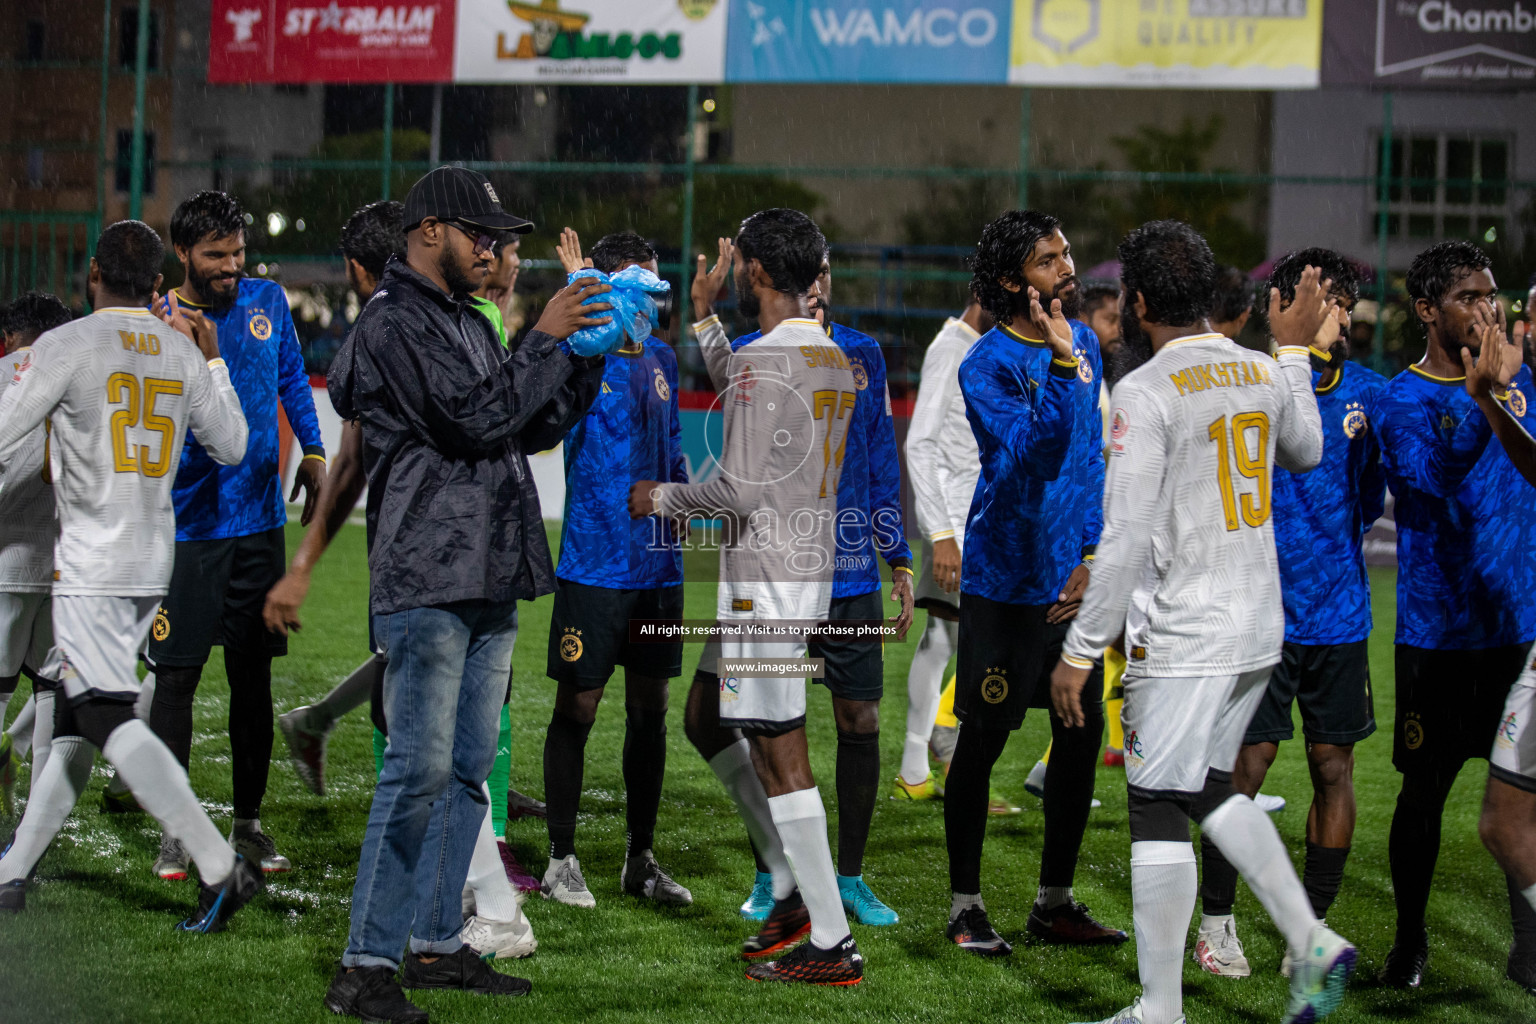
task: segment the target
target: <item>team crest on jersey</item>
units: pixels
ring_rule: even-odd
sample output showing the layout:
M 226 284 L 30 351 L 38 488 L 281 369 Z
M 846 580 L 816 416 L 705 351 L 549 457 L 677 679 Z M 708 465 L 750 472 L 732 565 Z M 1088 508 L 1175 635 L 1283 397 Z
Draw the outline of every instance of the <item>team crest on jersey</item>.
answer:
M 1086 384 L 1092 384 L 1094 380 L 1094 373 L 1091 364 L 1087 358 L 1085 350 L 1076 350 L 1075 355 L 1078 360 L 1078 365 L 1077 372 L 1080 380 Z
M 655 368 L 653 378 L 653 386 L 659 398 L 664 402 L 669 400 L 670 396 L 670 388 L 661 369 Z
M 249 320 L 249 327 L 251 334 L 259 340 L 264 341 L 270 338 L 273 329 L 270 319 L 264 314 L 258 313 Z
M 722 703 L 737 702 L 740 698 L 740 680 L 733 676 L 725 676 L 720 678 L 719 691 L 719 698 Z
M 1129 416 L 1123 408 L 1117 408 L 1113 411 L 1111 425 L 1111 435 L 1113 440 L 1118 441 L 1123 439 L 1129 428 Z
M 168 637 L 170 630 L 170 625 L 168 615 L 164 607 L 160 607 L 152 622 L 152 637 L 157 642 L 164 642 Z
M 1009 690 L 1005 668 L 987 668 L 987 674 L 982 681 L 981 694 L 984 700 L 991 704 L 999 704 L 1006 700 Z
M 1495 745 L 1504 749 L 1512 749 L 1518 732 L 1518 713 L 1511 711 L 1502 721 L 1496 734 Z
M 1124 753 L 1127 764 L 1138 767 L 1144 764 L 1145 758 L 1142 744 L 1138 732 L 1130 729 L 1124 736 Z
M 855 360 L 851 360 L 854 382 L 857 389 L 861 391 L 866 390 L 869 385 L 869 379 L 867 371 L 862 362 Z
M 19 351 L 21 358 L 13 364 L 14 369 L 13 378 L 13 383 L 20 380 L 25 371 L 31 367 L 32 348 L 28 347 Z
M 1353 439 L 1368 427 L 1368 419 L 1361 403 L 1351 402 L 1346 407 L 1346 411 L 1342 422 L 1343 430 L 1348 438 Z
M 1424 728 L 1417 716 L 1409 715 L 1405 721 L 1404 726 L 1404 745 L 1409 750 L 1417 750 L 1422 746 L 1425 736 Z
M 1512 414 L 1519 418 L 1523 418 L 1527 410 L 1527 401 L 1523 393 L 1516 388 L 1511 387 L 1509 391 L 1508 396 L 1508 405 Z
M 564 633 L 559 642 L 559 652 L 562 659 L 568 663 L 577 661 L 583 656 L 583 643 L 581 639 L 581 631 L 572 627 L 565 627 Z

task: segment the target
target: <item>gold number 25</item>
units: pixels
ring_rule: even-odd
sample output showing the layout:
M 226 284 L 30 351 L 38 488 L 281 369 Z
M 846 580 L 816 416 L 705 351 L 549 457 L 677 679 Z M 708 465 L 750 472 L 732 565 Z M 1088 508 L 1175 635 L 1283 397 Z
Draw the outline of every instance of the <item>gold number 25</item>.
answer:
M 1218 477 L 1227 531 L 1237 531 L 1244 522 L 1251 527 L 1260 527 L 1270 516 L 1270 473 L 1265 461 L 1270 424 L 1266 414 L 1256 411 L 1237 414 L 1231 418 L 1230 434 L 1226 417 L 1219 418 L 1209 425 L 1208 436 L 1217 445 Z M 1235 493 L 1232 474 L 1233 460 L 1240 475 L 1257 483 L 1255 493 Z M 1248 433 L 1251 429 L 1257 431 L 1256 447 L 1250 452 Z
M 185 387 L 182 381 L 146 377 L 141 388 L 139 380 L 131 374 L 119 372 L 109 376 L 106 387 L 108 404 L 122 406 L 113 412 L 109 420 L 115 471 L 123 473 L 139 473 L 152 478 L 163 477 L 170 470 L 174 454 L 171 449 L 176 427 L 173 419 L 155 413 L 156 398 L 161 395 L 180 396 Z M 151 461 L 148 445 L 129 445 L 127 431 L 140 424 L 141 392 L 143 413 L 142 424 L 143 429 L 162 435 L 158 457 Z

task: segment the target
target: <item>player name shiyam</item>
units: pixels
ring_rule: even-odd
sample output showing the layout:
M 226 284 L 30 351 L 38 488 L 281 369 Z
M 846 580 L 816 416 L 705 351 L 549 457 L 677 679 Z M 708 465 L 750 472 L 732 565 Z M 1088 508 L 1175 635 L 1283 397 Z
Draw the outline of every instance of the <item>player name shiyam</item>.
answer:
M 1256 361 L 1243 360 L 1223 363 L 1198 364 L 1168 375 L 1182 396 L 1216 387 L 1232 387 L 1254 385 L 1272 385 L 1272 378 L 1268 369 L 1262 364 Z

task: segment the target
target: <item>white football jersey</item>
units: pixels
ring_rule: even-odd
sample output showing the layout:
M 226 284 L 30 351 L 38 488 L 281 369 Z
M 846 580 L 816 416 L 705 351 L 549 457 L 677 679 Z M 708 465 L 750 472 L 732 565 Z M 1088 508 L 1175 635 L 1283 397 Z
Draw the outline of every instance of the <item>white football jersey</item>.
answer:
M 49 464 L 57 510 L 54 594 L 63 595 L 153 596 L 166 593 L 174 554 L 175 521 L 170 491 L 189 427 L 214 458 L 225 465 L 238 463 L 246 450 L 247 426 L 223 359 L 207 362 L 193 342 L 142 308 L 107 308 L 44 334 L 24 356 L 0 402 L 0 458 L 10 458 L 16 444 L 49 423 Z
M 1284 617 L 1271 516 L 1271 476 L 1276 463 L 1296 473 L 1312 469 L 1323 454 L 1321 426 L 1306 348 L 1283 348 L 1275 359 L 1241 347 L 1216 333 L 1173 339 L 1114 388 L 1105 494 L 1105 522 L 1084 601 L 1065 643 L 1064 654 L 1079 665 L 1096 658 L 1123 632 L 1128 674 L 1148 676 L 1200 676 L 1234 674 L 1278 663 L 1283 641 Z
M 963 535 L 980 472 L 978 445 L 969 421 L 958 378 L 959 366 L 981 335 L 960 319 L 950 318 L 931 343 L 923 360 L 921 379 L 906 440 L 908 478 L 912 485 L 916 515 L 924 536 L 933 541 L 950 538 L 963 545 Z
M 53 491 L 45 471 L 47 445 L 46 428 L 40 428 L 24 436 L 14 450 L 0 455 L 0 593 L 49 593 L 52 588 L 53 559 L 56 531 Z M 9 368 L 14 372 L 25 358 L 24 351 L 8 357 Z

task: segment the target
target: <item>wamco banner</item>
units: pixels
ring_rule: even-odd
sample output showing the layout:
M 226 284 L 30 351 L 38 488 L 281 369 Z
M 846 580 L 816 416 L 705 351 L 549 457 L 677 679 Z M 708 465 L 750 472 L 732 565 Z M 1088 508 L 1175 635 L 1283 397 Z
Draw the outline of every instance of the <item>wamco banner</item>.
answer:
M 459 0 L 454 79 L 463 82 L 561 82 L 714 83 L 724 81 L 727 2 L 719 0 Z
M 731 0 L 728 40 L 728 79 L 734 82 L 910 82 L 999 84 L 1006 80 L 1012 0 Z
M 1326 0 L 1323 81 L 1327 85 L 1378 85 L 1391 88 L 1416 87 L 1483 90 L 1536 88 L 1536 0 Z
M 1015 0 L 1009 82 L 1045 86 L 1192 87 L 1259 89 L 1315 88 L 1318 84 L 1323 0 Z

